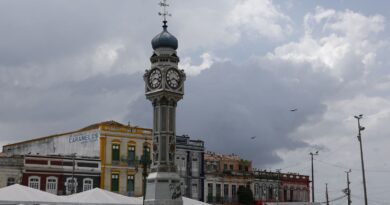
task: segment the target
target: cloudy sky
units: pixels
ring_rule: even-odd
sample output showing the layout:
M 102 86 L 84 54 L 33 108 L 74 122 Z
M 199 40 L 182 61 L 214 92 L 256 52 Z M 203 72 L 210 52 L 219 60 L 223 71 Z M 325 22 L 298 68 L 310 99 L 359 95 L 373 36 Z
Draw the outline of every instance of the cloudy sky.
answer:
M 281 168 L 283 172 L 295 172 L 310 175 L 310 153 L 319 150 L 320 155 L 315 157 L 316 197 L 317 201 L 324 201 L 325 182 L 329 184 L 330 199 L 342 196 L 341 189 L 346 187 L 346 170 L 351 169 L 353 204 L 363 204 L 362 183 L 359 147 L 357 137 L 357 122 L 353 115 L 364 114 L 362 125 L 366 127 L 363 137 L 369 204 L 386 204 L 390 199 L 390 165 L 388 161 L 390 140 L 390 74 L 389 1 L 378 0 L 374 3 L 362 0 L 329 0 L 325 1 L 303 0 L 199 0 L 194 1 L 172 1 L 169 9 L 173 16 L 169 20 L 169 31 L 179 39 L 178 53 L 181 59 L 180 67 L 187 72 L 185 96 L 178 106 L 177 134 L 189 134 L 192 138 L 205 140 L 207 149 L 226 154 L 235 153 L 253 161 L 255 167 L 270 170 Z M 0 8 L 0 145 L 51 134 L 74 130 L 96 122 L 114 120 L 144 127 L 151 127 L 151 104 L 145 99 L 142 75 L 150 65 L 149 58 L 152 53 L 150 40 L 161 31 L 161 20 L 157 13 L 160 9 L 157 4 L 158 0 L 137 1 L 123 0 L 109 1 L 91 0 L 69 1 L 65 0 L 1 0 Z M 346 198 L 333 203 L 346 204 Z M 290 112 L 294 108 L 298 108 L 297 112 Z

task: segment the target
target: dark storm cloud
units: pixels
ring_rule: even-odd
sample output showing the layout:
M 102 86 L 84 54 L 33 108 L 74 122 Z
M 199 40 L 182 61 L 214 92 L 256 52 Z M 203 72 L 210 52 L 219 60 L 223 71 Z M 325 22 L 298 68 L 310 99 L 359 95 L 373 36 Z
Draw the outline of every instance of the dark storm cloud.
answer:
M 194 77 L 190 76 L 186 82 L 185 99 L 178 104 L 177 134 L 188 134 L 192 137 L 204 140 L 206 148 L 209 150 L 228 154 L 233 153 L 238 154 L 245 158 L 252 159 L 256 165 L 261 166 L 278 162 L 280 159 L 274 151 L 278 149 L 293 149 L 307 145 L 300 138 L 293 138 L 290 134 L 299 126 L 307 121 L 309 117 L 314 118 L 321 116 L 325 112 L 325 107 L 322 103 L 324 96 L 328 95 L 335 88 L 336 82 L 331 77 L 318 73 L 314 73 L 309 66 L 291 67 L 287 69 L 286 65 L 273 63 L 264 61 L 261 65 L 253 63 L 242 66 L 238 66 L 228 63 L 218 64 Z M 151 127 L 151 104 L 142 96 L 132 107 L 128 118 L 136 119 L 137 123 Z M 290 112 L 291 108 L 298 108 L 297 112 Z M 251 136 L 257 136 L 252 141 Z
M 16 141 L 24 139 L 28 139 L 37 135 L 41 135 L 50 134 L 78 129 L 89 124 L 107 120 L 119 120 L 114 117 L 120 118 L 126 111 L 126 107 L 130 106 L 131 100 L 137 97 L 143 89 L 141 73 L 130 75 L 120 75 L 108 76 L 98 75 L 82 81 L 70 81 L 48 88 L 31 87 L 27 88 L 20 87 L 6 88 L 4 91 L 1 87 L 2 99 L 0 102 L 0 125 L 9 125 L 2 131 L 13 134 L 2 136 L 0 140 L 11 141 Z M 23 125 L 24 129 L 13 132 L 12 129 L 19 129 L 12 126 L 16 124 Z
M 144 34 L 146 29 L 153 21 L 139 21 L 139 19 L 151 18 L 155 11 L 145 12 L 145 7 L 154 8 L 151 1 L 146 1 L 141 4 L 133 4 L 129 1 L 86 1 L 72 1 L 62 0 L 52 1 L 48 0 L 26 1 L 0 1 L 0 65 L 15 65 L 31 63 L 39 63 L 58 60 L 58 59 L 71 56 L 76 56 L 93 48 L 102 42 L 117 38 L 122 39 L 137 36 L 137 39 L 152 38 Z

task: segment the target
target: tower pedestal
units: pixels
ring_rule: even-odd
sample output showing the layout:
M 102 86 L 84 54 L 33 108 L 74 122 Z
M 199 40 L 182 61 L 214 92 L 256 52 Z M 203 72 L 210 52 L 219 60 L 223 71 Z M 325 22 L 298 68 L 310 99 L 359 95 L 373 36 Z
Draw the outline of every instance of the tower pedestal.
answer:
M 148 175 L 147 180 L 147 188 L 145 198 L 145 205 L 183 205 L 183 203 L 181 195 L 180 178 L 178 174 L 174 172 L 155 172 Z

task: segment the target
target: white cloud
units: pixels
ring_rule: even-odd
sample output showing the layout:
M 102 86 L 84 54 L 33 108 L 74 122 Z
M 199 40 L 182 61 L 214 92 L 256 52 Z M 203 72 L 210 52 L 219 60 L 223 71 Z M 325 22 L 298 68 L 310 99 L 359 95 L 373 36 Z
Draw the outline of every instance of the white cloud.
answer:
M 184 58 L 180 64 L 179 67 L 182 69 L 184 69 L 187 75 L 192 75 L 194 76 L 200 74 L 200 72 L 206 69 L 209 69 L 214 63 L 215 62 L 225 62 L 230 60 L 228 59 L 223 59 L 212 56 L 210 53 L 206 52 L 207 53 L 203 53 L 200 57 L 202 60 L 201 64 L 197 65 L 193 65 L 192 63 L 192 59 L 189 57 Z
M 282 13 L 274 3 L 270 0 L 243 0 L 238 3 L 231 12 L 231 13 L 228 19 L 230 23 L 230 27 L 241 35 L 245 32 L 253 32 L 256 36 L 270 38 L 268 39 L 279 40 L 287 36 L 292 33 L 291 19 L 286 15 Z
M 342 12 L 337 12 L 333 14 L 335 15 L 330 15 L 326 24 L 324 25 L 324 29 L 328 29 L 341 32 L 348 38 L 354 40 L 362 40 L 367 38 L 371 35 L 379 32 L 384 30 L 384 17 L 380 15 L 368 16 L 363 16 L 365 15 L 349 10 Z
M 216 0 L 214 1 L 202 0 L 195 3 L 191 2 L 183 2 L 176 16 L 185 16 L 185 18 L 177 19 L 173 19 L 180 24 L 175 24 L 174 28 L 179 28 L 180 48 L 189 49 L 201 48 L 204 50 L 209 50 L 217 48 L 233 46 L 248 37 L 256 39 L 265 38 L 269 40 L 277 41 L 283 39 L 292 33 L 292 20 L 285 14 L 279 8 L 277 4 L 270 0 Z
M 119 53 L 118 55 L 118 50 L 123 49 L 124 49 L 124 45 L 120 44 L 103 44 L 105 45 L 98 46 L 93 57 L 92 56 L 93 66 L 94 70 L 99 73 L 104 73 L 110 70 L 111 67 L 115 64 L 118 59 Z
M 348 10 L 344 11 L 327 10 L 320 7 L 317 7 L 314 14 L 309 12 L 304 18 L 305 35 L 297 42 L 291 42 L 280 46 L 274 49 L 274 51 L 267 54 L 267 58 L 272 59 L 279 59 L 296 63 L 310 63 L 314 69 L 321 71 L 329 72 L 342 81 L 350 72 L 367 73 L 367 69 L 371 68 L 376 62 L 376 56 L 379 49 L 388 43 L 376 40 L 376 34 L 384 30 L 384 17 L 379 15 L 368 16 Z

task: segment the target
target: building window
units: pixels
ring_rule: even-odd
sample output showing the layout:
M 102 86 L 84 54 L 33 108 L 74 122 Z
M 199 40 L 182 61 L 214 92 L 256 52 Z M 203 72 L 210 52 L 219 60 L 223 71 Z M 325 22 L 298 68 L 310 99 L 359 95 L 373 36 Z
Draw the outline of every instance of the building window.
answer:
M 135 146 L 131 145 L 132 146 L 128 146 L 128 165 L 131 166 L 135 166 L 135 159 L 136 161 L 135 156 L 136 158 L 135 153 Z
M 228 184 L 224 184 L 224 200 L 227 201 L 228 201 L 229 195 L 229 185 Z
M 272 184 L 268 189 L 268 198 L 270 199 L 274 199 L 274 190 Z
M 120 155 L 119 157 L 120 153 L 120 145 L 118 144 L 113 144 L 112 147 L 112 161 L 119 161 L 120 159 Z
M 30 176 L 28 182 L 28 186 L 35 189 L 40 189 L 40 177 L 36 176 Z
M 237 189 L 236 185 L 232 185 L 232 196 L 234 199 L 237 195 Z
M 208 199 L 207 202 L 213 202 L 213 184 L 212 183 L 208 183 L 208 197 L 207 195 Z
M 114 192 L 118 192 L 119 190 L 119 174 L 112 174 L 111 177 L 111 191 Z
M 192 191 L 191 195 L 192 197 L 190 198 L 194 199 L 198 199 L 198 185 L 196 184 L 192 184 Z
M 227 170 L 227 164 L 224 164 L 224 170 Z
M 242 171 L 242 165 L 239 165 L 239 171 Z
M 144 152 L 147 158 L 145 159 L 151 159 L 150 154 L 150 148 L 148 147 L 144 147 L 145 151 L 144 149 Z
M 48 177 L 46 180 L 46 192 L 47 192 L 57 195 L 57 177 Z
M 230 170 L 233 170 L 234 168 L 232 164 L 230 164 Z
M 259 193 L 259 186 L 260 185 L 256 184 L 254 186 L 254 193 L 256 199 Z
M 287 189 L 285 187 L 284 192 L 284 201 L 288 201 L 287 193 Z
M 127 178 L 127 195 L 130 196 L 134 196 L 134 176 L 132 175 L 128 175 Z
M 9 186 L 15 184 L 15 178 L 9 177 L 11 178 L 7 178 L 7 186 Z
M 87 191 L 92 189 L 93 187 L 93 179 L 89 178 L 84 178 L 83 181 L 83 191 Z
M 267 188 L 266 184 L 263 184 L 261 187 L 261 198 L 264 200 L 268 199 L 267 198 Z
M 245 171 L 248 172 L 249 170 L 248 166 L 245 166 Z
M 77 180 L 76 178 L 68 177 L 66 180 L 65 184 L 66 190 L 66 195 L 69 195 L 73 193 L 77 193 L 77 187 L 78 185 Z
M 199 170 L 198 166 L 199 168 L 199 163 L 197 158 L 193 158 L 192 163 L 192 168 L 191 166 L 192 172 L 192 176 L 196 176 L 195 177 L 199 176 Z
M 216 198 L 217 202 L 221 202 L 221 184 L 216 184 Z

